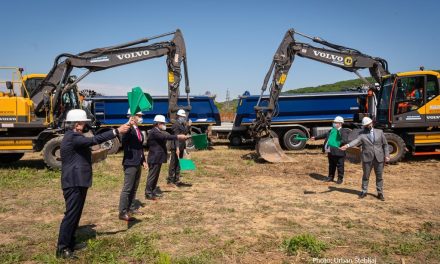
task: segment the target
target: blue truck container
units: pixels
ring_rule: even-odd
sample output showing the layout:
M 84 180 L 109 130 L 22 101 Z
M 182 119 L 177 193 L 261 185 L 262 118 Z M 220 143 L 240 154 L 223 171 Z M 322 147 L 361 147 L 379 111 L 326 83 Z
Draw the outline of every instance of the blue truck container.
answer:
M 97 133 L 103 132 L 109 129 L 120 126 L 128 121 L 127 114 L 129 108 L 127 96 L 103 96 L 99 97 L 87 98 L 90 103 L 90 110 L 97 120 L 98 128 Z M 205 96 L 191 96 L 190 101 L 192 108 L 189 114 L 189 118 L 192 122 L 192 128 L 194 133 L 205 133 L 209 126 L 216 125 L 220 125 L 220 115 L 218 109 L 214 103 L 213 97 Z M 153 96 L 153 109 L 150 111 L 144 111 L 143 122 L 139 127 L 146 138 L 146 131 L 152 127 L 154 116 L 158 114 L 167 116 L 168 110 L 168 97 L 164 96 Z M 120 140 L 116 138 L 110 142 L 104 144 L 111 144 L 105 147 L 110 148 L 109 153 L 116 153 L 120 146 Z M 178 99 L 178 105 L 184 106 L 188 104 L 185 96 Z
M 319 135 L 326 132 L 331 128 L 332 122 L 336 116 L 342 116 L 346 122 L 345 126 L 351 126 L 352 122 L 358 119 L 357 114 L 364 111 L 362 106 L 366 96 L 366 92 L 330 92 L 326 93 L 313 93 L 301 94 L 281 95 L 273 118 L 271 128 L 278 136 L 283 147 L 290 150 L 296 150 L 303 149 L 307 142 L 303 140 L 295 140 L 295 137 L 308 138 Z M 231 145 L 240 145 L 245 141 L 251 139 L 248 131 L 249 127 L 256 117 L 254 107 L 257 103 L 259 96 L 253 95 L 244 96 L 239 98 L 236 114 L 232 130 L 229 137 Z M 267 105 L 269 100 L 268 96 L 262 98 L 261 106 Z

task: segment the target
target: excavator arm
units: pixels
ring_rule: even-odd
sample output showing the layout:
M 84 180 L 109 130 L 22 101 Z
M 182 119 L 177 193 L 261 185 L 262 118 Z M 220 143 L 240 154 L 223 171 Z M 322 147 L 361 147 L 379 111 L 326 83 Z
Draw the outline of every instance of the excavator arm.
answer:
M 316 37 L 311 37 L 295 31 L 294 29 L 290 29 L 285 34 L 274 56 L 270 67 L 265 77 L 261 90 L 261 95 L 255 107 L 256 117 L 250 128 L 251 136 L 257 140 L 257 151 L 263 159 L 272 162 L 277 162 L 290 161 L 291 159 L 284 154 L 278 141 L 276 134 L 270 130 L 272 118 L 276 112 L 279 97 L 290 69 L 296 56 L 307 58 L 323 63 L 338 67 L 349 72 L 353 72 L 361 78 L 372 90 L 375 87 L 359 74 L 358 70 L 363 69 L 369 69 L 371 76 L 379 83 L 383 75 L 389 74 L 386 60 L 364 54 L 357 50 L 331 43 Z M 310 39 L 314 42 L 327 46 L 328 48 L 315 47 L 307 43 L 297 42 L 293 36 L 297 34 Z M 261 105 L 263 95 L 267 89 L 271 75 L 272 79 L 269 90 L 269 102 L 267 106 Z
M 167 55 L 166 61 L 168 72 L 168 85 L 169 107 L 168 111 L 170 119 L 175 120 L 177 109 L 191 110 L 189 99 L 189 94 L 190 90 L 189 83 L 186 59 L 186 52 L 185 43 L 181 32 L 179 29 L 174 32 L 168 33 L 115 46 L 95 49 L 74 55 L 65 53 L 56 57 L 53 67 L 39 87 L 32 92 L 31 97 L 35 105 L 35 111 L 37 116 L 41 116 L 50 109 L 52 109 L 53 120 L 52 124 L 55 126 L 62 121 L 66 111 L 64 97 L 70 102 L 69 108 L 78 108 L 79 104 L 73 92 L 76 88 L 76 84 L 91 73 L 128 64 L 160 57 Z M 178 106 L 179 88 L 182 77 L 181 63 L 183 63 L 185 82 L 185 91 L 187 95 L 188 106 Z M 165 41 L 147 45 L 142 45 L 154 39 L 161 38 L 169 35 L 175 35 L 171 41 Z M 78 78 L 72 78 L 70 74 L 74 68 L 83 68 L 87 71 Z

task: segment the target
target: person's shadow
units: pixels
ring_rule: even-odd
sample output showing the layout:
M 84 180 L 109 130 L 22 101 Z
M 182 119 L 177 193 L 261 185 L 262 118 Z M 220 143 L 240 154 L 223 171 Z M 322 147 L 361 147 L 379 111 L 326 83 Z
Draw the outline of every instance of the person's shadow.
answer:
M 329 186 L 327 191 L 321 192 L 322 193 L 327 193 L 336 191 L 339 192 L 351 194 L 358 195 L 360 194 L 360 191 L 351 189 L 337 187 L 331 186 Z
M 321 174 L 315 173 L 310 173 L 309 176 L 314 179 L 320 181 L 324 181 L 328 178 L 327 177 Z
M 47 167 L 43 160 L 20 160 L 15 162 L 9 163 L 0 163 L 0 168 L 5 169 L 15 169 L 26 168 L 39 169 L 43 169 L 47 168 Z
M 79 226 L 76 231 L 76 241 L 77 243 L 86 242 L 90 239 L 96 239 L 97 233 L 95 229 L 96 225 L 94 224 L 91 224 L 87 225 Z

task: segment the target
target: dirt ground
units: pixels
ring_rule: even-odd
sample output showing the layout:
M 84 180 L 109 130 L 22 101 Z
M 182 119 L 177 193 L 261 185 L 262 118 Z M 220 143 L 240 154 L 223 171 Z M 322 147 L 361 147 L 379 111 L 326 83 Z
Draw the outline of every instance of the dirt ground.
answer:
M 183 181 L 194 184 L 188 188 L 168 188 L 165 182 L 168 166 L 162 168 L 159 184 L 165 196 L 157 201 L 146 201 L 143 196 L 146 176 L 144 171 L 137 195 L 143 214 L 135 217 L 139 220 L 129 225 L 117 219 L 117 210 L 122 180 L 121 154 L 117 154 L 94 166 L 94 185 L 89 191 L 78 234 L 79 240 L 88 241 L 88 248 L 77 253 L 82 263 L 152 263 L 386 263 L 440 263 L 440 158 L 427 157 L 408 160 L 397 165 L 386 165 L 384 173 L 384 185 L 385 203 L 375 197 L 375 176 L 371 177 L 368 197 L 358 200 L 362 171 L 360 165 L 346 162 L 346 178 L 342 185 L 322 181 L 327 174 L 327 159 L 318 146 L 310 146 L 301 151 L 286 153 L 296 159 L 297 163 L 269 164 L 258 160 L 252 148 L 231 148 L 219 141 L 212 150 L 190 152 L 197 166 L 197 171 L 184 173 Z M 59 225 L 63 215 L 64 202 L 60 188 L 60 173 L 46 169 L 38 154 L 27 154 L 20 162 L 0 167 L 0 263 L 37 262 L 57 263 L 54 254 Z M 283 241 L 302 234 L 310 234 L 327 246 L 317 254 L 308 253 L 306 247 L 292 253 L 283 248 Z

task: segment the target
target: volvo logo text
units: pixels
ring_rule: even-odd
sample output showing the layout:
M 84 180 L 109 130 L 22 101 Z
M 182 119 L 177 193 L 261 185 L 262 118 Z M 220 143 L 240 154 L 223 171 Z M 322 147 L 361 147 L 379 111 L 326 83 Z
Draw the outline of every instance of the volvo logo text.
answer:
M 117 55 L 117 58 L 121 60 L 125 59 L 129 59 L 138 57 L 145 56 L 149 55 L 149 51 L 147 50 L 145 51 L 140 51 L 128 53 Z
M 333 61 L 343 62 L 344 60 L 342 56 L 335 55 L 327 53 L 314 50 L 314 52 L 313 50 L 315 56 L 318 57 L 329 59 Z

